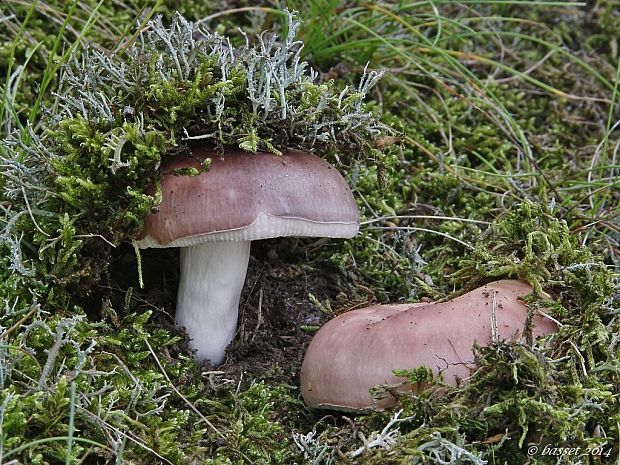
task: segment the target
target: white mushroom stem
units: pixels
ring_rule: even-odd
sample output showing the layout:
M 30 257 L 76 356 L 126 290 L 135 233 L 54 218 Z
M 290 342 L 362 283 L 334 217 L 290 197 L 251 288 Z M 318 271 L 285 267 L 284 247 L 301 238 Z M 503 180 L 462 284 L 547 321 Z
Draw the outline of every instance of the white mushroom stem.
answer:
M 214 242 L 182 248 L 180 260 L 181 269 L 176 312 L 176 323 L 185 328 L 192 341 L 191 346 L 196 349 L 198 359 L 207 359 L 216 365 L 223 362 L 226 348 L 235 336 L 237 322 L 239 302 L 248 266 L 251 241 L 239 241 L 237 242 Z

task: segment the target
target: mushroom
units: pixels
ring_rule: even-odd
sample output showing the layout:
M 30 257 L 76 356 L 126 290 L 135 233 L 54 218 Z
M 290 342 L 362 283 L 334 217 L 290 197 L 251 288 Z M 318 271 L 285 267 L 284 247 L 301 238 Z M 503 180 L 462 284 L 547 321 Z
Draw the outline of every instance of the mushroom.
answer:
M 350 238 L 359 231 L 359 214 L 351 191 L 339 172 L 327 162 L 309 153 L 290 151 L 281 156 L 264 153 L 252 154 L 238 150 L 227 152 L 223 158 L 215 156 L 208 170 L 198 175 L 174 175 L 182 168 L 201 168 L 201 161 L 213 154 L 203 149 L 194 149 L 192 157 L 179 156 L 161 167 L 165 174 L 161 181 L 162 201 L 158 211 L 147 216 L 138 241 L 138 247 L 181 247 L 180 261 L 181 269 L 175 321 L 187 330 L 198 357 L 219 365 L 223 360 L 226 348 L 235 335 L 239 301 L 248 266 L 251 241 L 284 236 L 305 236 L 339 238 Z
M 474 358 L 472 347 L 475 342 L 483 347 L 496 340 L 525 341 L 524 329 L 528 318 L 528 307 L 520 298 L 533 292 L 532 286 L 514 279 L 492 282 L 447 302 L 423 304 L 377 305 L 341 314 L 324 325 L 313 338 L 306 352 L 300 375 L 302 396 L 309 407 L 358 412 L 383 410 L 394 405 L 396 399 L 391 395 L 381 399 L 374 399 L 369 390 L 375 386 L 387 384 L 398 385 L 398 389 L 417 392 L 418 386 L 406 385 L 403 379 L 393 374 L 394 369 L 412 369 L 422 366 L 430 368 L 436 376 L 441 374 L 444 383 L 455 386 L 470 376 Z M 537 337 L 557 331 L 557 323 L 536 312 L 532 320 L 532 336 Z

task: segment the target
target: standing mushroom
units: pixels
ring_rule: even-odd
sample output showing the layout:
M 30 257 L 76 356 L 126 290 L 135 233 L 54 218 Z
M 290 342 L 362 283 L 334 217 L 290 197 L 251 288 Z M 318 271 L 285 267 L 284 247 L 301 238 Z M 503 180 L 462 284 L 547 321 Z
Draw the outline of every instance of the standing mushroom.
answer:
M 290 151 L 281 156 L 264 153 L 252 154 L 239 150 L 228 152 L 221 158 L 201 149 L 193 150 L 193 157 L 177 157 L 162 167 L 164 174 L 161 184 L 162 202 L 157 211 L 147 217 L 137 245 L 141 248 L 156 247 L 181 247 L 181 269 L 175 321 L 186 328 L 198 357 L 219 365 L 223 360 L 226 348 L 233 338 L 236 331 L 239 301 L 248 266 L 251 241 L 286 236 L 303 236 L 341 238 L 352 238 L 359 230 L 359 214 L 351 191 L 339 172 L 326 161 L 308 153 Z M 210 156 L 214 158 L 207 172 L 192 176 L 174 175 L 181 168 L 201 168 L 201 161 Z
M 375 386 L 386 384 L 401 384 L 400 390 L 417 390 L 415 386 L 403 385 L 403 380 L 392 373 L 396 369 L 412 369 L 422 366 L 430 368 L 435 375 L 441 373 L 444 383 L 456 385 L 469 376 L 474 361 L 473 344 L 485 346 L 496 340 L 524 341 L 529 309 L 520 298 L 533 292 L 533 288 L 524 282 L 512 280 L 492 282 L 447 302 L 424 304 L 379 305 L 344 313 L 326 323 L 313 338 L 306 352 L 300 374 L 301 390 L 306 404 L 311 407 L 350 411 L 382 410 L 395 404 L 393 396 L 374 400 L 369 390 Z M 535 313 L 532 319 L 532 336 L 536 337 L 557 331 L 556 322 Z

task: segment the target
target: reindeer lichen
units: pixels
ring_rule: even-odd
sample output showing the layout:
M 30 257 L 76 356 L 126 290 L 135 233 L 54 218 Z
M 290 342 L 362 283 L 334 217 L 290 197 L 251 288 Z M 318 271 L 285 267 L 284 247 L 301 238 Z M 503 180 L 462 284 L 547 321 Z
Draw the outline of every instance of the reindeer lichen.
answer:
M 175 15 L 169 28 L 164 26 L 160 17 L 151 22 L 125 54 L 111 54 L 92 48 L 86 50 L 66 68 L 64 79 L 66 86 L 61 92 L 63 110 L 56 118 L 63 119 L 84 118 L 103 133 L 110 147 L 119 152 L 130 154 L 133 148 L 122 145 L 126 131 L 123 126 L 127 121 L 138 122 L 142 130 L 152 129 L 161 132 L 170 151 L 197 140 L 222 152 L 226 146 L 237 146 L 252 152 L 263 150 L 278 153 L 285 148 L 296 148 L 345 157 L 361 152 L 367 155 L 376 154 L 372 142 L 387 129 L 364 106 L 363 99 L 382 75 L 374 71 L 365 72 L 357 88 L 340 87 L 333 81 L 318 84 L 317 75 L 300 56 L 303 43 L 295 38 L 299 23 L 289 11 L 288 34 L 281 42 L 276 34 L 264 32 L 253 45 L 247 37 L 244 45 L 235 49 L 228 38 L 209 32 L 196 23 L 187 22 L 181 15 Z M 116 156 L 113 167 L 123 168 Z M 110 139 L 109 132 L 115 132 L 115 140 Z

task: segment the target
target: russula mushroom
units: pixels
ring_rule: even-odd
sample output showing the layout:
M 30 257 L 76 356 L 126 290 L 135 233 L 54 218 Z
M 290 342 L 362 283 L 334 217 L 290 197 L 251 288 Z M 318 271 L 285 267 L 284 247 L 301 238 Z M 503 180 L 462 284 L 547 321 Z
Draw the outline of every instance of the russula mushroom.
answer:
M 138 247 L 181 247 L 181 269 L 175 321 L 187 330 L 198 357 L 219 365 L 223 360 L 226 348 L 233 338 L 236 330 L 239 301 L 248 266 L 251 241 L 284 236 L 305 236 L 339 238 L 350 238 L 359 231 L 359 214 L 351 191 L 339 172 L 327 162 L 309 153 L 290 151 L 281 156 L 264 153 L 252 154 L 239 150 L 227 152 L 222 159 L 203 149 L 194 149 L 192 157 L 179 156 L 161 167 L 165 174 L 161 180 L 162 200 L 157 211 L 147 217 L 138 243 Z M 184 168 L 200 168 L 203 160 L 210 156 L 213 160 L 208 170 L 198 175 L 174 175 Z
M 474 357 L 472 347 L 475 341 L 483 347 L 495 340 L 525 341 L 524 331 L 528 315 L 528 308 L 520 298 L 533 292 L 532 286 L 514 279 L 492 282 L 447 302 L 423 304 L 377 305 L 344 313 L 326 323 L 313 338 L 306 352 L 301 369 L 300 379 L 303 398 L 309 407 L 359 412 L 387 409 L 395 404 L 394 396 L 374 400 L 369 389 L 382 384 L 398 385 L 401 390 L 416 390 L 415 386 L 405 385 L 402 379 L 393 374 L 394 369 L 412 369 L 422 366 L 430 368 L 436 376 L 440 372 L 444 383 L 456 385 L 470 376 Z M 557 331 L 557 324 L 549 318 L 537 313 L 532 318 L 532 336 L 536 337 Z

